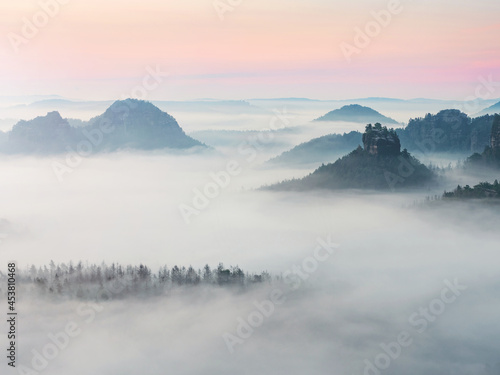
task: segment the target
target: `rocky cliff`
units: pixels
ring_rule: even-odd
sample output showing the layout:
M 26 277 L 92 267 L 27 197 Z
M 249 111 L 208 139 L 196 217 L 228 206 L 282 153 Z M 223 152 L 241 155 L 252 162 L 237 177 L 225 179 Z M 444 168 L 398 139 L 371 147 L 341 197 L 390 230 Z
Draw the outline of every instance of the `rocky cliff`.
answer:
M 373 127 L 370 123 L 367 127 L 362 139 L 363 140 L 364 150 L 373 155 L 390 156 L 398 156 L 401 150 L 401 146 L 399 138 L 394 130 L 389 130 L 385 127 L 382 127 L 380 123 L 376 123 Z
M 479 167 L 495 168 L 496 169 L 500 168 L 500 115 L 495 115 L 493 119 L 493 123 L 491 127 L 490 140 L 490 145 L 484 149 L 483 153 L 475 153 L 467 159 L 466 163 L 466 167 L 470 167 L 474 168 Z
M 374 126 L 368 125 L 363 136 L 364 149 L 359 147 L 347 155 L 330 164 L 323 165 L 308 176 L 300 179 L 286 181 L 264 188 L 270 190 L 296 190 L 300 191 L 316 189 L 364 189 L 387 190 L 422 187 L 434 183 L 435 174 L 405 150 L 400 151 L 400 144 L 398 136 L 394 131 L 377 124 Z

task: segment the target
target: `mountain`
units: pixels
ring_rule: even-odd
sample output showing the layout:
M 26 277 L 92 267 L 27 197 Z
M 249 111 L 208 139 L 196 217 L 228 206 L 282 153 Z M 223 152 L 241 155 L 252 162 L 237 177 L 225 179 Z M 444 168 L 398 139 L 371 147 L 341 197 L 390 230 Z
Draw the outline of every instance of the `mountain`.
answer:
M 6 133 L 7 137 L 0 150 L 9 153 L 38 153 L 45 154 L 65 152 L 66 147 L 79 141 L 82 137 L 76 129 L 70 126 L 67 120 L 63 119 L 58 112 L 50 112 L 45 116 L 41 116 L 29 121 L 20 121 L 13 127 L 11 131 Z
M 500 102 L 497 103 L 487 108 L 486 108 L 475 115 L 475 116 L 492 115 L 496 114 L 500 114 Z
M 104 137 L 98 148 L 108 151 L 113 151 L 121 148 L 125 148 L 149 150 L 163 148 L 189 148 L 197 146 L 203 146 L 201 143 L 186 135 L 177 122 L 172 116 L 148 102 L 134 99 L 128 99 L 121 101 L 117 101 L 110 106 L 103 114 L 90 120 L 87 129 L 89 132 L 96 131 L 104 127 L 113 129 L 109 134 Z
M 0 95 L 0 105 L 5 106 L 10 106 L 22 104 L 28 104 L 37 101 L 55 99 L 63 99 L 63 97 L 56 95 L 38 95 L 16 96 L 10 96 Z
M 495 151 L 500 152 L 500 115 L 495 115 L 492 127 L 491 134 L 490 147 Z
M 399 124 L 394 120 L 385 116 L 374 110 L 368 107 L 366 107 L 356 104 L 343 106 L 341 109 L 334 110 L 319 118 L 313 121 L 339 121 L 350 122 L 367 123 L 378 122 L 390 124 Z
M 387 127 L 382 127 L 378 122 L 374 127 L 370 124 L 366 126 L 366 130 L 362 137 L 363 145 L 365 151 L 372 155 L 381 156 L 396 156 L 400 155 L 401 145 L 399 138 L 394 130 L 388 130 Z
M 411 119 L 405 128 L 396 130 L 402 146 L 412 152 L 430 153 L 439 152 L 450 152 L 468 155 L 472 152 L 481 152 L 489 145 L 492 126 L 494 116 L 487 115 L 471 119 L 470 117 L 458 110 L 443 110 L 434 115 L 428 114 L 422 118 Z M 334 134 L 321 137 L 299 145 L 269 161 L 271 163 L 294 163 L 329 162 L 361 143 L 361 132 L 352 132 L 347 134 Z
M 353 131 L 349 133 L 339 134 L 332 134 L 313 139 L 307 142 L 300 144 L 276 157 L 270 160 L 269 163 L 276 164 L 320 163 L 329 162 L 337 158 L 346 152 L 355 148 L 362 143 L 362 133 Z
M 500 168 L 500 115 L 496 114 L 494 117 L 493 123 L 491 127 L 490 140 L 490 145 L 485 148 L 481 154 L 475 153 L 467 159 L 465 167 L 470 168 L 482 167 L 493 168 Z
M 481 151 L 489 144 L 490 133 L 493 120 L 493 116 L 483 116 L 472 119 L 464 113 L 455 109 L 450 109 L 441 111 L 435 115 L 429 114 L 422 118 L 411 119 L 408 124 L 404 129 L 398 129 L 397 133 L 400 138 L 403 145 L 410 151 L 419 151 L 423 153 L 436 152 L 454 152 L 461 153 Z
M 378 123 L 374 126 L 368 125 L 363 136 L 364 148 L 359 147 L 349 154 L 331 164 L 323 165 L 312 173 L 302 179 L 286 181 L 264 188 L 270 190 L 295 190 L 302 191 L 314 189 L 359 189 L 392 190 L 402 188 L 412 188 L 425 186 L 433 181 L 435 175 L 429 169 L 408 153 L 406 149 L 401 152 L 399 138 L 394 130 L 389 130 Z
M 159 109 L 149 102 L 131 99 L 116 101 L 101 115 L 92 119 L 87 123 L 79 123 L 79 127 L 73 127 L 67 119 L 63 119 L 59 113 L 55 111 L 29 121 L 19 121 L 5 137 L 4 142 L 0 142 L 0 152 L 9 153 L 23 153 L 50 154 L 66 152 L 70 150 L 82 150 L 81 152 L 87 154 L 102 151 L 114 151 L 120 149 L 135 149 L 148 150 L 164 148 L 184 149 L 197 146 L 206 147 L 201 143 L 186 135 L 173 117 Z

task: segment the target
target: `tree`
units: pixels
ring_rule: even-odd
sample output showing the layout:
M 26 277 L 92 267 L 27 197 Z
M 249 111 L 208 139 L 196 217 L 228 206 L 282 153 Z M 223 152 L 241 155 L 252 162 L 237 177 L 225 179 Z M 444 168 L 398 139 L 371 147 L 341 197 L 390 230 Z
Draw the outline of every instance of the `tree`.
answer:
M 184 280 L 183 280 L 181 271 L 177 265 L 176 265 L 172 268 L 171 273 L 172 284 L 182 285 Z
M 213 279 L 212 278 L 212 272 L 209 265 L 207 264 L 206 264 L 203 270 L 203 282 L 208 284 L 212 283 Z
M 219 263 L 216 273 L 217 283 L 220 285 L 228 284 L 230 279 L 230 270 L 226 269 L 224 269 L 223 263 Z
M 198 275 L 192 266 L 189 266 L 189 267 L 186 274 L 186 282 L 187 284 L 196 285 L 200 282 Z

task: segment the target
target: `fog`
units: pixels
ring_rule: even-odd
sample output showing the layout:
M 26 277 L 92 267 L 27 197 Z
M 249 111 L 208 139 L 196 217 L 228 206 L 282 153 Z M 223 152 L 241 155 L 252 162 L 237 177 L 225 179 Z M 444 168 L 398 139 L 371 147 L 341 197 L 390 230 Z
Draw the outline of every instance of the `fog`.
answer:
M 156 273 L 161 266 L 193 266 L 196 270 L 223 262 L 226 267 L 237 266 L 250 273 L 270 272 L 272 280 L 241 289 L 219 286 L 173 287 L 161 295 L 98 300 L 40 294 L 26 286 L 19 289 L 19 374 L 121 374 L 257 374 L 461 374 L 498 375 L 500 371 L 497 317 L 500 309 L 498 263 L 500 213 L 495 205 L 427 200 L 457 186 L 497 179 L 492 171 L 467 172 L 458 168 L 442 171 L 438 186 L 424 191 L 313 191 L 305 193 L 272 193 L 258 188 L 287 179 L 304 177 L 319 165 L 271 166 L 265 162 L 300 143 L 327 134 L 363 130 L 365 124 L 309 122 L 313 119 L 342 105 L 322 102 L 311 104 L 251 100 L 250 110 L 235 117 L 231 108 L 209 112 L 206 106 L 195 112 L 187 111 L 192 106 L 178 104 L 172 113 L 187 133 L 213 147 L 206 152 L 121 152 L 84 157 L 76 163 L 64 155 L 45 157 L 3 156 L 0 161 L 2 180 L 0 212 L 0 256 L 4 273 L 8 261 L 16 261 L 21 270 L 54 263 L 145 264 Z M 416 155 L 425 163 L 445 167 L 464 159 L 464 155 Z M 247 323 L 279 293 L 280 297 L 258 324 Z M 334 253 L 316 258 L 325 243 L 339 245 Z M 50 352 L 53 337 L 66 337 L 57 353 Z M 54 162 L 72 166 L 63 173 L 54 171 Z M 398 108 L 383 113 L 401 119 Z M 73 337 L 65 333 L 69 323 Z
M 16 260 L 20 268 L 70 261 L 145 264 L 156 271 L 163 264 L 201 268 L 206 264 L 238 265 L 248 272 L 269 271 L 274 277 L 284 275 L 313 255 L 320 239 L 338 244 L 338 252 L 320 263 L 297 288 L 276 280 L 244 291 L 213 287 L 175 288 L 161 297 L 100 300 L 95 309 L 85 301 L 50 298 L 27 291 L 19 296 L 19 364 L 32 368 L 33 350 L 40 353 L 51 342 L 47 335 L 63 332 L 69 321 L 77 325 L 78 333 L 40 373 L 55 374 L 156 374 L 166 372 L 178 374 L 227 374 L 237 372 L 247 374 L 375 374 L 377 370 L 369 367 L 383 351 L 381 344 L 390 345 L 405 331 L 409 342 L 381 373 L 392 374 L 498 374 L 499 297 L 498 252 L 500 215 L 497 207 L 463 203 L 425 202 L 425 198 L 456 186 L 457 181 L 468 181 L 471 185 L 484 179 L 492 180 L 494 175 L 469 176 L 461 172 L 450 172 L 435 191 L 391 193 L 348 191 L 339 192 L 273 193 L 255 190 L 262 185 L 310 173 L 301 169 L 261 168 L 273 150 L 258 150 L 252 162 L 245 154 L 218 152 L 203 155 L 123 152 L 86 158 L 60 181 L 52 170 L 52 162 L 64 160 L 64 155 L 50 158 L 12 157 L 1 159 L 0 168 L 3 178 L 1 211 L 3 238 L 0 249 L 4 267 L 7 260 Z M 187 224 L 179 210 L 181 204 L 193 206 L 194 188 L 202 191 L 213 179 L 210 174 L 225 171 L 229 161 L 236 161 L 241 171 L 196 215 L 190 216 Z M 240 343 L 226 345 L 224 334 L 236 335 L 240 323 L 257 310 L 254 303 L 267 300 L 275 289 L 283 293 L 283 303 L 274 305 L 273 312 Z M 466 287 L 422 328 L 412 316 L 422 307 L 428 308 L 449 284 L 455 282 Z

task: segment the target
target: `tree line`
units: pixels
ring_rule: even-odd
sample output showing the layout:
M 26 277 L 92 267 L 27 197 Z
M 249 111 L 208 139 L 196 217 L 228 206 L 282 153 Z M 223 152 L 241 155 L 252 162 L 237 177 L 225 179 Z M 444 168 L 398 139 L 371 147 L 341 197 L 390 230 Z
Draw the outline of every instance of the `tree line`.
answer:
M 201 269 L 196 269 L 191 266 L 187 267 L 174 265 L 171 269 L 165 265 L 155 272 L 147 266 L 142 264 L 137 266 L 114 263 L 108 265 L 104 263 L 98 264 L 85 264 L 81 261 L 76 264 L 72 262 L 57 264 L 52 261 L 48 265 L 40 266 L 31 265 L 22 270 L 18 269 L 17 280 L 22 286 L 40 294 L 50 294 L 81 298 L 91 298 L 104 289 L 111 291 L 115 297 L 123 297 L 129 295 L 148 295 L 161 294 L 171 288 L 186 286 L 244 287 L 272 280 L 272 276 L 266 271 L 259 274 L 244 272 L 239 266 L 232 266 L 227 268 L 220 262 L 216 268 L 212 268 L 207 264 Z M 5 276 L 0 273 L 0 278 Z

